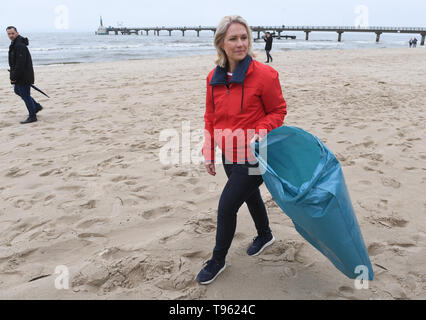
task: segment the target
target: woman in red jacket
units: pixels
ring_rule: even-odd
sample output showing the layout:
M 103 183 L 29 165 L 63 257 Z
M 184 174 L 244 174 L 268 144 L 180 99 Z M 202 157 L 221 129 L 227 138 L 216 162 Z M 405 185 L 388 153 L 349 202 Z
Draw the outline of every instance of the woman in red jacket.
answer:
M 250 148 L 250 144 L 265 137 L 269 131 L 281 126 L 287 113 L 286 102 L 283 97 L 278 72 L 269 66 L 253 60 L 251 29 L 241 16 L 228 16 L 223 18 L 216 30 L 214 42 L 218 53 L 217 66 L 207 76 L 207 87 L 205 121 L 205 142 L 202 150 L 207 171 L 211 175 L 215 176 L 215 151 L 217 145 L 222 151 L 222 162 L 228 178 L 219 202 L 218 211 L 216 242 L 212 257 L 198 275 L 196 280 L 201 284 L 210 284 L 226 267 L 225 259 L 235 234 L 238 210 L 246 202 L 256 227 L 258 235 L 246 252 L 250 256 L 256 256 L 275 241 L 270 228 L 266 209 L 258 187 L 263 183 L 261 173 L 253 174 L 259 166 Z

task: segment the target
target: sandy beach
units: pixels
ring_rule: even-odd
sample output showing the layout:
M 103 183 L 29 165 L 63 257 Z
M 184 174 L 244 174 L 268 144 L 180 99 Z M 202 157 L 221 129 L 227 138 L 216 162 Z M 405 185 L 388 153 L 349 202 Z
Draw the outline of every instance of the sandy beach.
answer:
M 164 164 L 160 162 L 160 149 L 167 143 L 159 137 L 167 129 L 181 133 L 183 124 L 189 124 L 193 132 L 204 129 L 206 75 L 214 68 L 212 55 L 106 63 L 95 63 L 36 67 L 36 85 L 52 96 L 50 100 L 33 91 L 33 97 L 45 107 L 36 123 L 24 127 L 18 123 L 27 116 L 24 104 L 13 92 L 5 69 L 0 74 L 0 299 L 349 299 L 426 299 L 426 102 L 425 89 L 426 49 L 395 49 L 324 50 L 273 52 L 273 67 L 278 71 L 288 108 L 285 124 L 299 127 L 319 137 L 340 160 L 353 204 L 377 276 L 367 290 L 356 290 L 353 280 L 348 279 L 296 232 L 291 221 L 274 202 L 264 184 L 261 188 L 277 243 L 258 257 L 248 257 L 245 252 L 256 233 L 246 205 L 239 212 L 237 232 L 227 260 L 228 268 L 214 283 L 206 287 L 196 284 L 195 277 L 212 252 L 215 236 L 217 204 L 226 179 L 222 164 L 217 164 L 217 177 L 207 175 L 203 164 Z M 56 289 L 58 265 L 69 269 L 69 289 Z M 192 148 L 201 154 L 201 142 L 194 141 Z M 265 62 L 265 55 L 260 51 L 258 61 Z

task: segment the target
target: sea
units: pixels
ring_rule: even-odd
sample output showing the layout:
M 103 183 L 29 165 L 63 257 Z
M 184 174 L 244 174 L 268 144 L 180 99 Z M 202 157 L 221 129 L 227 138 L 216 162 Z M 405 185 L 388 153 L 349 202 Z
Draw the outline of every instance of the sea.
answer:
M 134 60 L 184 56 L 191 56 L 212 54 L 216 53 L 213 43 L 213 32 L 203 31 L 198 38 L 196 32 L 186 31 L 184 38 L 181 32 L 175 30 L 170 37 L 167 31 L 160 32 L 160 36 L 154 35 L 152 31 L 147 35 L 97 35 L 93 32 L 87 32 L 73 33 L 69 32 L 43 33 L 35 33 L 21 34 L 28 38 L 34 66 L 127 60 Z M 305 41 L 305 32 L 289 32 L 281 34 L 296 36 L 296 39 L 274 39 L 272 55 L 274 51 L 301 50 L 312 50 L 335 49 L 339 50 L 371 48 L 401 48 L 408 47 L 409 38 L 417 37 L 419 46 L 421 36 L 416 34 L 382 34 L 379 44 L 375 42 L 376 37 L 375 33 L 343 33 L 341 42 L 337 41 L 338 35 L 334 32 L 311 32 L 309 41 Z M 5 33 L 0 36 L 0 69 L 8 68 L 8 49 L 10 42 Z M 265 42 L 261 39 L 253 43 L 254 50 L 262 50 Z M 253 33 L 253 37 L 257 37 L 257 33 Z

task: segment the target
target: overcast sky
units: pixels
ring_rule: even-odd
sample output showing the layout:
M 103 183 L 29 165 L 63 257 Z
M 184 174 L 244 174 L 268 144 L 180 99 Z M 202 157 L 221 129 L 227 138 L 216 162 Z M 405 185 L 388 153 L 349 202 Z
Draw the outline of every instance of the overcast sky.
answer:
M 372 26 L 403 26 L 426 27 L 426 1 L 422 0 L 303 0 L 269 0 L 265 1 L 221 0 L 212 1 L 196 0 L 179 1 L 175 0 L 113 0 L 14 0 L 1 2 L 0 20 L 3 31 L 7 25 L 15 25 L 23 32 L 57 31 L 61 32 L 84 31 L 93 32 L 99 26 L 99 16 L 102 14 L 105 26 L 116 26 L 119 22 L 126 26 L 191 26 L 200 25 L 216 26 L 222 16 L 233 14 L 240 14 L 252 25 L 326 25 L 330 26 L 341 25 L 353 26 L 360 22 Z

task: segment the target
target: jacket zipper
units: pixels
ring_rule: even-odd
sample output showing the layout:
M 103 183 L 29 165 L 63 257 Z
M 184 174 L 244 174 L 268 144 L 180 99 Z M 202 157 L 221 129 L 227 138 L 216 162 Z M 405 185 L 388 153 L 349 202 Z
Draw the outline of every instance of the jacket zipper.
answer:
M 242 85 L 242 92 L 241 109 L 241 114 L 243 111 L 244 95 L 244 82 Z M 213 106 L 213 110 L 215 113 L 215 109 L 214 92 L 214 86 L 212 86 L 212 98 Z M 231 84 L 227 85 L 226 84 L 227 90 L 227 96 L 229 96 L 230 88 L 230 86 Z

